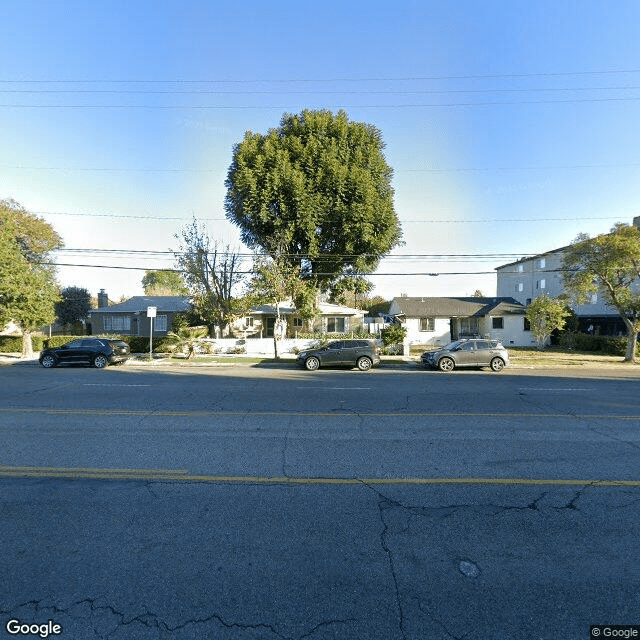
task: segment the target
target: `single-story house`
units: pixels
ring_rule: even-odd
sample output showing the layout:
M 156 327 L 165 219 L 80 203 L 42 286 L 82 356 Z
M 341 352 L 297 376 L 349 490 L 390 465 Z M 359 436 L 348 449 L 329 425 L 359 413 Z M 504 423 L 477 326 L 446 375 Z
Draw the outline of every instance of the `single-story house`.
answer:
M 155 307 L 157 313 L 153 319 L 153 336 L 163 336 L 172 330 L 172 323 L 175 315 L 188 311 L 190 307 L 189 298 L 182 296 L 135 296 L 121 303 L 109 306 L 103 290 L 99 299 L 99 307 L 90 311 L 88 315 L 92 335 L 113 334 L 149 337 L 151 329 L 151 320 L 147 315 L 148 307 Z
M 281 319 L 284 323 L 283 328 L 283 337 L 295 338 L 298 333 L 317 331 L 330 334 L 334 333 L 339 334 L 362 330 L 366 311 L 329 303 L 319 303 L 318 308 L 320 313 L 311 326 L 301 316 L 292 303 L 288 301 L 281 304 L 279 310 Z M 232 325 L 232 333 L 247 338 L 264 338 L 273 337 L 276 325 L 277 315 L 275 305 L 261 305 L 254 308 L 242 318 Z
M 482 298 L 478 297 L 401 297 L 392 299 L 388 315 L 407 329 L 406 341 L 410 344 L 421 344 L 442 345 L 461 338 L 477 336 L 500 340 L 505 346 L 531 346 L 535 341 L 525 316 L 526 308 L 513 298 L 505 297 Z

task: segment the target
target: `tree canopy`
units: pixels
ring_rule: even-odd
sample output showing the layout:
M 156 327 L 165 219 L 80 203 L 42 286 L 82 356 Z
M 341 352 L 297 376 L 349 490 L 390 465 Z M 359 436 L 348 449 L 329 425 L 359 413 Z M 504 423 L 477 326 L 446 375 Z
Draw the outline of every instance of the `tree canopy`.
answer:
M 636 362 L 637 335 L 640 330 L 640 291 L 638 287 L 640 276 L 640 229 L 623 224 L 616 224 L 609 234 L 602 234 L 592 238 L 585 234 L 580 234 L 572 244 L 564 251 L 563 266 L 563 276 L 565 288 L 570 292 L 577 302 L 585 302 L 591 294 L 601 291 L 608 306 L 617 309 L 627 329 L 627 351 L 625 357 L 625 361 Z
M 175 237 L 179 244 L 178 249 L 174 251 L 177 266 L 189 290 L 194 314 L 209 326 L 211 332 L 222 331 L 236 317 L 238 301 L 233 294 L 243 275 L 239 271 L 239 255 L 228 246 L 223 247 L 209 237 L 204 228 L 194 218 L 190 225 L 185 226 Z
M 55 280 L 55 268 L 50 259 L 49 252 L 62 246 L 62 239 L 49 224 L 25 210 L 21 205 L 11 200 L 0 201 L 0 322 L 5 323 L 12 320 L 21 326 L 23 334 L 23 357 L 30 357 L 33 352 L 31 338 L 31 333 L 39 327 L 53 322 L 56 316 L 54 306 L 58 298 L 58 292 Z
M 240 228 L 242 241 L 250 248 L 260 250 L 279 259 L 283 257 L 294 267 L 300 268 L 300 277 L 322 292 L 343 291 L 363 279 L 361 275 L 375 271 L 382 257 L 401 242 L 401 228 L 393 206 L 392 172 L 383 155 L 384 144 L 380 130 L 369 124 L 350 122 L 345 112 L 304 110 L 300 115 L 284 114 L 278 128 L 270 129 L 266 135 L 247 131 L 242 142 L 235 145 L 226 183 L 227 191 L 225 206 L 227 218 Z
M 59 321 L 64 327 L 84 320 L 87 316 L 91 308 L 91 295 L 87 289 L 74 286 L 64 287 L 60 292 L 60 300 L 56 303 L 55 308 L 56 314 Z
M 152 296 L 184 296 L 188 295 L 189 291 L 181 274 L 177 272 L 169 270 L 147 270 L 142 279 L 142 284 L 145 295 Z
M 560 330 L 564 328 L 567 317 L 572 313 L 566 306 L 566 301 L 551 298 L 545 293 L 532 301 L 528 307 L 526 313 L 526 317 L 530 324 L 531 331 L 535 338 L 539 349 L 543 350 L 548 340 L 556 329 Z

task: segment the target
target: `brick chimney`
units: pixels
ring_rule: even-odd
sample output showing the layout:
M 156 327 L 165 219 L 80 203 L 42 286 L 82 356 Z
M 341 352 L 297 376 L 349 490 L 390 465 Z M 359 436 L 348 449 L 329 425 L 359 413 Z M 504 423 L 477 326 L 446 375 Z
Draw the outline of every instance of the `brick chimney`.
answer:
M 104 289 L 101 289 L 97 296 L 98 300 L 98 308 L 107 307 L 109 303 L 108 296 Z

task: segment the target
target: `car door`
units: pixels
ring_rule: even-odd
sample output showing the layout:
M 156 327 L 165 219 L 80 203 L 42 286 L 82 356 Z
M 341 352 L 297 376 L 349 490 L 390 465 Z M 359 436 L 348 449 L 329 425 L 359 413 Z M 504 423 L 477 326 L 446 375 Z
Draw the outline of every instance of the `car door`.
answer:
M 493 352 L 491 342 L 479 340 L 476 344 L 476 359 L 478 366 L 489 366 L 491 360 L 493 356 Z
M 475 341 L 468 341 L 461 344 L 455 355 L 456 366 L 463 367 L 469 367 L 476 366 L 477 363 L 476 358 Z
M 61 348 L 57 353 L 60 362 L 66 364 L 74 364 L 81 363 L 83 360 L 82 340 L 74 340 Z
M 323 364 L 330 365 L 328 366 L 343 364 L 342 358 L 344 357 L 343 351 L 343 347 L 344 341 L 336 341 L 327 345 L 326 349 L 322 357 Z

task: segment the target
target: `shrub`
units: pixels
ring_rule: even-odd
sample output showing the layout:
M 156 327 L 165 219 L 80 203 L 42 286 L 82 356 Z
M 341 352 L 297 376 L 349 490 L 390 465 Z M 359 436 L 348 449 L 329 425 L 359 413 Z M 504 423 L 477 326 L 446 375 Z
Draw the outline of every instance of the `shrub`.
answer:
M 0 352 L 5 353 L 21 353 L 23 341 L 22 336 L 0 336 Z M 44 338 L 43 336 L 36 335 L 32 335 L 32 343 L 34 352 L 42 350 Z
M 384 328 L 381 332 L 381 337 L 385 346 L 387 347 L 402 343 L 407 333 L 407 329 L 398 324 L 393 324 Z
M 627 340 L 626 336 L 611 336 L 593 335 L 585 333 L 564 331 L 560 333 L 558 340 L 559 346 L 580 351 L 597 352 L 618 356 L 624 356 L 626 352 Z

